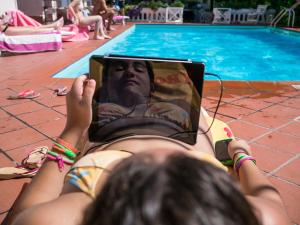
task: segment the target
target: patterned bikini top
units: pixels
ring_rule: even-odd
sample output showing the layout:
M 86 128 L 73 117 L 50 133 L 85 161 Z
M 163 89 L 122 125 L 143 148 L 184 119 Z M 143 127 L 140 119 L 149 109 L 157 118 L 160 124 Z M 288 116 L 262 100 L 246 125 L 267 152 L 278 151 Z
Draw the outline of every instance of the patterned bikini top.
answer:
M 98 181 L 104 173 L 110 173 L 112 166 L 116 164 L 122 160 L 127 158 L 134 154 L 128 151 L 124 150 L 106 150 L 89 154 L 80 159 L 77 163 L 73 165 L 66 177 L 66 181 L 73 185 L 94 199 L 96 196 L 96 186 Z M 223 166 L 217 159 L 210 155 L 206 153 L 195 151 L 190 151 L 194 156 L 200 160 L 206 161 L 226 171 L 227 171 L 227 167 Z

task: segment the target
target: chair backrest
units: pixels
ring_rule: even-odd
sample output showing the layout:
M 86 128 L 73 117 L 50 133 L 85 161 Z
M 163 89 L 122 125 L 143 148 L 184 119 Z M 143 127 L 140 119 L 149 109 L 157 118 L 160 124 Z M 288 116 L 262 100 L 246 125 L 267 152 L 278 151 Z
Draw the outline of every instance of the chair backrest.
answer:
M 260 14 L 265 14 L 267 10 L 268 6 L 269 5 L 258 5 L 257 8 L 256 12 Z
M 166 22 L 177 22 L 182 23 L 183 21 L 183 8 L 181 7 L 167 7 L 166 12 Z
M 231 21 L 231 10 L 232 12 L 231 8 L 214 8 L 213 10 L 214 18 L 213 23 L 222 23 L 229 24 Z

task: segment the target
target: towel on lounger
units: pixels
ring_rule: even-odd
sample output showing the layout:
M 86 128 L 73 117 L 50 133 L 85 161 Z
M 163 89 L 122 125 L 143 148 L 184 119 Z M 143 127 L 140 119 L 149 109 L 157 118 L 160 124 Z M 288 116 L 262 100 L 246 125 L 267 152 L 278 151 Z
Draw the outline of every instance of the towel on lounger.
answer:
M 74 24 L 69 24 L 71 25 L 67 25 L 62 28 L 62 31 L 65 31 L 74 33 L 73 35 L 63 36 L 62 37 L 62 41 L 84 41 L 89 40 L 89 31 L 88 27 L 80 27 Z
M 41 26 L 41 24 L 35 20 L 28 16 L 23 13 L 22 11 L 18 10 L 11 10 L 6 12 L 11 18 L 10 23 L 8 23 L 12 26 L 30 26 L 37 27 Z
M 116 22 L 122 22 L 127 19 L 129 19 L 129 17 L 127 16 L 115 15 L 117 16 L 113 16 L 113 21 Z
M 74 24 L 70 24 L 72 25 L 65 25 L 62 29 L 62 31 L 66 31 L 66 33 L 62 32 L 62 41 L 84 41 L 89 39 L 89 31 L 88 27 L 80 27 Z M 41 26 L 41 24 L 35 20 L 28 16 L 23 13 L 22 11 L 18 10 L 11 10 L 6 12 L 11 18 L 10 22 L 8 23 L 12 26 L 30 26 L 37 27 Z M 69 33 L 68 34 L 68 35 L 65 34 Z
M 44 51 L 56 51 L 62 49 L 61 34 L 57 32 L 49 33 L 45 33 L 30 35 L 7 36 L 3 33 L 0 32 L 0 51 L 5 51 L 19 53 L 39 52 Z

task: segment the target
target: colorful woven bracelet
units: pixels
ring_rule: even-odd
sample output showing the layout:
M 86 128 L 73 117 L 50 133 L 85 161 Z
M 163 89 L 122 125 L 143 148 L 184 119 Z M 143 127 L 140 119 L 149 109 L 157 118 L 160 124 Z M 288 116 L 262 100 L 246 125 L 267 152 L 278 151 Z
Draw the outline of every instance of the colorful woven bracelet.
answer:
M 64 163 L 69 164 L 68 162 L 64 161 L 64 160 L 61 155 L 57 156 L 54 156 L 50 154 L 47 154 L 47 158 L 53 161 L 57 161 L 59 170 L 61 173 L 64 168 Z
M 244 162 L 249 160 L 252 161 L 256 166 L 256 160 L 251 156 L 245 156 L 239 160 L 235 163 L 235 170 L 237 174 L 239 174 L 239 170 Z
M 235 159 L 238 154 L 249 155 L 245 152 L 243 151 L 239 151 L 235 153 L 232 158 L 233 161 L 237 161 Z
M 64 146 L 69 149 L 77 155 L 79 152 L 79 150 L 74 147 L 74 146 L 60 138 L 57 138 L 56 142 Z
M 235 160 L 235 165 L 237 165 L 241 159 L 246 158 L 244 157 L 248 157 L 248 155 L 244 154 L 240 156 L 236 159 L 238 160 Z
M 57 157 L 61 156 L 66 163 L 70 164 L 74 164 L 75 162 L 76 161 L 66 158 L 65 158 L 61 155 L 56 152 L 50 150 L 49 152 L 48 150 L 48 154 L 53 155 L 51 156 Z
M 54 143 L 54 144 L 53 148 L 58 151 L 66 155 L 67 157 L 72 158 L 76 158 L 77 155 L 71 150 L 62 145 L 58 143 Z

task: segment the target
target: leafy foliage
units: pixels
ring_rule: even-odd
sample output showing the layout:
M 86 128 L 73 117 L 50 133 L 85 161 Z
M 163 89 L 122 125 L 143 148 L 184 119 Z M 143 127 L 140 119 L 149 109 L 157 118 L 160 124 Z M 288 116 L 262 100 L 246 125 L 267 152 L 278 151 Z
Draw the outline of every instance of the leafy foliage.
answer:
M 215 0 L 214 3 L 214 7 L 225 7 L 237 9 L 244 8 L 256 8 L 258 4 L 259 5 L 269 5 L 269 8 L 275 9 L 278 14 L 283 8 L 288 8 L 292 6 L 296 1 L 297 0 Z M 295 25 L 300 25 L 300 6 L 295 10 L 296 16 L 296 20 Z M 286 25 L 287 23 L 287 18 L 285 18 L 281 21 L 281 25 Z
M 269 9 L 275 9 L 277 13 L 284 8 L 288 8 L 292 6 L 297 0 L 211 0 L 213 3 L 213 7 L 226 7 L 235 9 L 246 8 L 257 8 L 257 5 L 262 5 L 266 4 L 269 5 Z M 126 0 L 126 4 L 136 5 L 140 5 L 141 7 L 150 8 L 155 10 L 161 7 L 165 8 L 169 6 L 178 7 L 182 7 L 190 5 L 189 3 L 202 3 L 208 1 L 202 0 L 146 0 L 142 1 L 138 0 Z M 295 25 L 300 26 L 300 6 L 295 10 L 296 14 L 296 21 Z M 282 20 L 282 26 L 287 24 L 286 18 Z
M 131 4 L 138 4 L 142 7 L 146 8 L 150 8 L 154 10 L 155 10 L 161 7 L 161 8 L 165 8 L 169 6 L 176 7 L 184 7 L 185 3 L 180 0 L 146 0 L 142 1 L 133 0 L 129 1 L 126 2 L 129 2 Z

